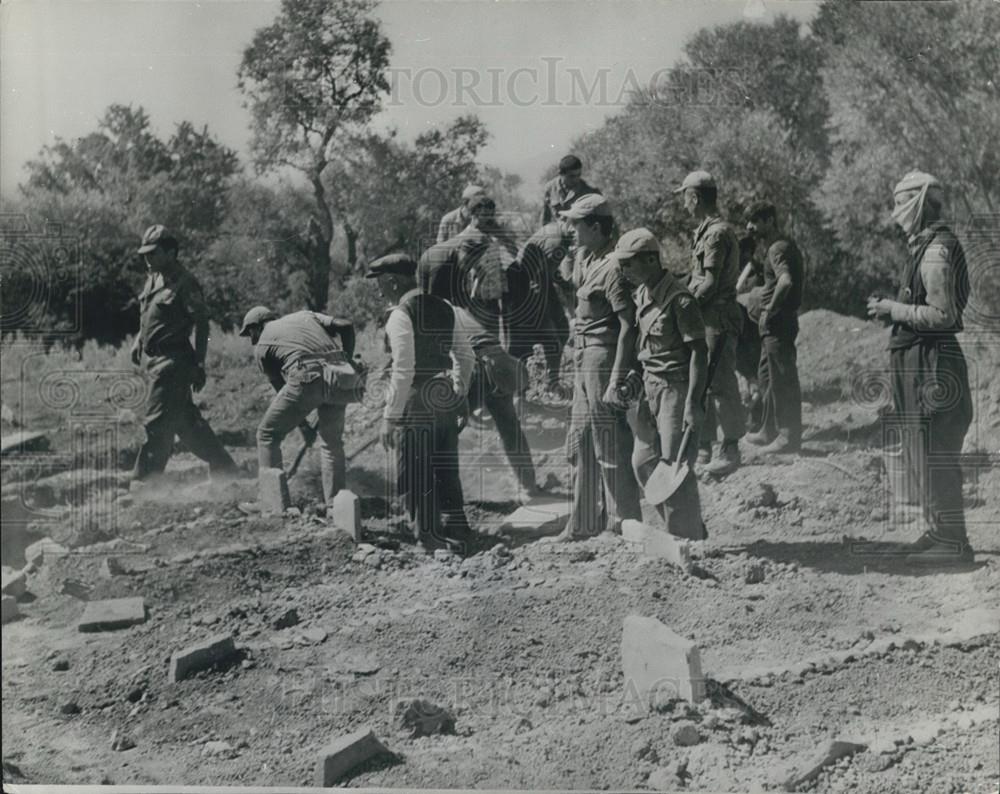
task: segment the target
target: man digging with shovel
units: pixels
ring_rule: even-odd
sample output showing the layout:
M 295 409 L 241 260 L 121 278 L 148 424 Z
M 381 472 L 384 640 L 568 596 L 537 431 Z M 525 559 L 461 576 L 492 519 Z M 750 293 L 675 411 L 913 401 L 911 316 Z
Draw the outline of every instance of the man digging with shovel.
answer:
M 629 422 L 635 435 L 632 465 L 648 501 L 655 506 L 664 520 L 667 531 L 676 536 L 698 540 L 707 536 L 702 517 L 696 477 L 691 469 L 698 453 L 698 434 L 704 420 L 704 398 L 708 376 L 707 353 L 704 322 L 696 299 L 661 265 L 659 242 L 649 230 L 641 228 L 622 234 L 613 253 L 626 279 L 637 287 L 638 358 L 644 369 L 642 396 L 628 411 Z

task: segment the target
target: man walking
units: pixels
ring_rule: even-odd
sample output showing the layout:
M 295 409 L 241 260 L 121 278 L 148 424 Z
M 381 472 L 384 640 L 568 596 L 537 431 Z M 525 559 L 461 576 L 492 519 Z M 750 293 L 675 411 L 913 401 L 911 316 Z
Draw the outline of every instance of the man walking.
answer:
M 631 467 L 633 439 L 625 417 L 626 403 L 620 391 L 635 355 L 635 307 L 629 287 L 612 255 L 614 219 L 607 201 L 599 194 L 590 194 L 580 198 L 561 215 L 571 223 L 577 248 L 572 281 L 577 291 L 574 350 L 575 366 L 574 391 L 566 448 L 573 471 L 573 503 L 566 528 L 557 540 L 570 541 L 606 531 L 619 532 L 622 519 L 641 519 L 638 486 Z
M 741 457 L 738 443 L 745 430 L 745 419 L 736 376 L 736 355 L 737 339 L 741 330 L 742 316 L 736 300 L 736 285 L 739 275 L 739 246 L 734 231 L 722 218 L 717 205 L 717 185 L 710 173 L 703 171 L 693 171 L 675 192 L 682 194 L 684 207 L 699 224 L 694 234 L 691 277 L 687 287 L 698 301 L 704 321 L 709 354 L 717 363 L 709 389 L 705 426 L 710 434 L 702 438 L 702 452 L 698 458 L 707 462 L 704 472 L 719 476 L 730 473 L 740 465 Z M 716 420 L 721 428 L 723 437 L 718 457 L 709 463 Z
M 796 453 L 800 450 L 802 429 L 801 391 L 797 367 L 796 339 L 798 332 L 798 311 L 801 304 L 804 285 L 804 268 L 801 254 L 794 241 L 782 232 L 778 225 L 776 207 L 768 202 L 758 202 L 749 209 L 747 229 L 766 251 L 763 266 L 764 281 L 758 325 L 761 342 L 761 351 L 758 380 L 763 406 L 762 426 L 759 430 L 746 436 L 749 443 L 765 445 L 761 451 L 767 453 Z
M 571 154 L 562 158 L 559 163 L 559 175 L 544 185 L 540 225 L 543 226 L 557 219 L 560 213 L 570 208 L 577 199 L 589 194 L 601 194 L 600 190 L 588 184 L 582 177 L 582 163 L 579 158 Z
M 903 461 L 916 484 L 928 530 L 910 549 L 907 561 L 917 564 L 968 564 L 975 560 L 968 540 L 964 518 L 960 454 L 973 411 L 966 361 L 955 335 L 963 329 L 963 314 L 968 298 L 970 285 L 963 249 L 951 228 L 942 220 L 943 192 L 939 181 L 929 174 L 913 170 L 895 186 L 893 218 L 908 237 L 909 256 L 897 300 L 871 298 L 867 306 L 871 317 L 891 320 L 890 357 L 894 412 L 891 416 L 889 430 L 901 439 Z
M 475 358 L 468 339 L 457 326 L 453 309 L 445 300 L 421 292 L 416 279 L 417 263 L 405 254 L 391 254 L 372 262 L 365 277 L 377 279 L 380 292 L 392 305 L 385 327 L 386 342 L 391 358 L 391 376 L 380 435 L 383 447 L 396 453 L 396 476 L 398 492 L 405 500 L 412 521 L 415 539 L 426 549 L 449 547 L 460 550 L 470 537 L 458 467 L 458 435 L 468 418 L 467 394 Z
M 478 196 L 486 194 L 485 188 L 478 185 L 469 184 L 462 193 L 462 205 L 446 213 L 441 219 L 437 233 L 436 242 L 441 243 L 455 236 L 465 229 L 471 220 L 471 214 L 469 210 L 469 203 Z
M 281 442 L 294 427 L 299 426 L 308 444 L 318 432 L 320 442 L 321 476 L 324 499 L 328 503 L 345 486 L 346 466 L 343 438 L 345 422 L 346 402 L 336 399 L 329 364 L 350 365 L 354 344 L 354 329 L 350 322 L 312 311 L 301 311 L 280 317 L 266 307 L 258 306 L 247 311 L 239 335 L 249 337 L 254 347 L 254 359 L 277 393 L 262 418 L 257 431 L 259 469 L 283 468 Z M 319 423 L 314 431 L 305 419 L 314 409 L 317 413 Z
M 179 437 L 194 454 L 208 463 L 213 475 L 236 475 L 236 465 L 192 400 L 192 391 L 200 391 L 206 383 L 205 363 L 208 341 L 209 319 L 201 288 L 196 279 L 177 260 L 179 246 L 176 238 L 162 225 L 153 225 L 144 232 L 138 253 L 144 256 L 149 273 L 139 299 L 141 316 L 139 332 L 130 352 L 132 362 L 139 367 L 144 354 L 150 383 L 145 420 L 146 440 L 139 452 L 132 474 L 133 480 L 142 481 L 162 473 L 171 455 L 175 436 Z M 193 348 L 190 339 L 193 328 L 195 339 Z
M 643 364 L 643 397 L 630 415 L 636 439 L 631 461 L 639 482 L 644 485 L 660 461 L 670 464 L 677 460 L 685 427 L 691 428 L 691 436 L 685 454 L 689 464 L 693 465 L 697 454 L 697 438 L 704 416 L 702 400 L 707 372 L 707 349 L 704 325 L 696 299 L 662 266 L 658 241 L 649 230 L 641 228 L 625 233 L 618 241 L 614 255 L 626 279 L 637 288 L 638 360 Z M 699 539 L 705 538 L 697 480 L 689 476 L 674 494 L 657 508 L 668 532 L 680 537 Z

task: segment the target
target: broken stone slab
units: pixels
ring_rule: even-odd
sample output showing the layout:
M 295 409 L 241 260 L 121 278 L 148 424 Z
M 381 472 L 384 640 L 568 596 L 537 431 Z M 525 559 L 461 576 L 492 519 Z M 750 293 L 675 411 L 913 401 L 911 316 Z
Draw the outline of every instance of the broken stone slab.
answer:
M 39 566 L 48 558 L 63 556 L 69 553 L 68 548 L 56 542 L 50 538 L 46 537 L 29 545 L 24 552 L 27 563 Z
M 7 595 L 2 595 L 2 619 L 0 619 L 0 623 L 5 624 L 12 621 L 17 618 L 20 614 L 17 603 L 14 597 Z
M 288 489 L 286 476 L 283 470 L 276 468 L 261 468 L 258 476 L 259 500 L 262 514 L 272 515 L 276 514 L 281 515 L 291 506 L 290 494 Z
M 408 732 L 411 738 L 440 734 L 453 734 L 455 730 L 455 717 L 447 710 L 425 699 L 414 698 L 398 701 L 395 708 L 395 714 L 397 725 L 400 730 Z
M 649 557 L 665 559 L 677 566 L 686 570 L 690 563 L 690 554 L 688 542 L 683 539 L 676 538 L 665 531 L 656 529 L 641 521 L 629 519 L 622 522 L 622 537 L 627 543 L 635 544 L 642 553 Z
M 702 672 L 699 648 L 695 643 L 679 635 L 655 618 L 630 615 L 625 618 L 621 648 L 627 700 L 638 700 L 637 705 L 648 710 L 658 703 L 681 698 L 693 703 L 702 700 L 707 693 Z
M 811 766 L 810 770 L 800 777 L 791 779 L 785 783 L 785 790 L 791 792 L 797 791 L 799 787 L 817 778 L 825 767 L 832 765 L 842 758 L 848 757 L 867 750 L 867 746 L 863 744 L 836 740 L 830 744 L 821 758 Z
M 144 599 L 140 597 L 124 598 L 88 602 L 83 614 L 78 624 L 78 631 L 83 632 L 94 632 L 119 629 L 144 623 L 146 619 Z
M 5 565 L 2 569 L 2 594 L 17 598 L 25 594 L 27 588 L 26 573 L 22 570 L 18 571 Z
M 218 634 L 203 642 L 188 647 L 171 655 L 170 663 L 169 680 L 175 683 L 185 679 L 194 673 L 214 666 L 228 663 L 236 659 L 237 651 L 233 638 L 227 634 Z
M 332 523 L 334 527 L 347 531 L 355 542 L 360 542 L 362 538 L 361 510 L 359 497 L 348 489 L 343 489 L 335 495 L 332 504 Z
M 316 774 L 316 785 L 322 787 L 330 787 L 356 767 L 372 759 L 382 755 L 392 756 L 390 752 L 375 736 L 371 728 L 364 728 L 356 732 L 340 738 L 324 748 L 321 752 Z
M 49 441 L 45 433 L 40 431 L 21 431 L 0 437 L 0 455 L 4 456 L 17 453 L 46 451 L 49 447 Z
M 551 497 L 540 497 L 531 500 L 526 504 L 520 507 L 505 518 L 500 528 L 501 531 L 526 531 L 537 530 L 550 524 L 568 519 L 572 503 L 567 499 L 555 499 Z

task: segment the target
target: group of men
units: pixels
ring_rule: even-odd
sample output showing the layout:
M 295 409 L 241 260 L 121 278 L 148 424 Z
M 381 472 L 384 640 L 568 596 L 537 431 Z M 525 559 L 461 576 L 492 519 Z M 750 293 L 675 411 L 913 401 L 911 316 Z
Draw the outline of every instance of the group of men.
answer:
M 641 518 L 640 497 L 656 468 L 684 458 L 709 478 L 726 476 L 742 464 L 741 440 L 772 454 L 795 454 L 802 443 L 802 413 L 795 344 L 805 275 L 801 253 L 779 224 L 777 209 L 765 201 L 749 207 L 743 241 L 719 211 L 717 185 L 709 172 L 692 171 L 676 190 L 694 223 L 690 276 L 682 280 L 664 267 L 657 237 L 645 227 L 620 233 L 607 198 L 583 180 L 580 160 L 570 154 L 559 163 L 560 175 L 545 186 L 540 228 L 520 247 L 497 219 L 495 203 L 482 188 L 469 186 L 461 205 L 441 220 L 437 242 L 416 258 L 401 252 L 372 261 L 367 271 L 388 303 L 384 341 L 392 363 L 379 439 L 395 458 L 396 486 L 410 514 L 415 539 L 426 548 L 463 547 L 472 536 L 463 505 L 458 438 L 474 408 L 491 413 L 524 498 L 539 493 L 532 457 L 513 402 L 526 386 L 523 363 L 538 343 L 545 353 L 550 388 L 558 391 L 564 346 L 571 339 L 574 368 L 566 451 L 571 470 L 572 506 L 559 541 L 572 541 L 606 531 L 619 532 L 623 520 Z M 961 327 L 969 282 L 960 244 L 941 218 L 941 189 L 935 178 L 914 171 L 897 186 L 895 218 L 910 238 L 911 257 L 897 301 L 871 299 L 869 314 L 892 321 L 893 404 L 904 467 L 910 474 L 929 530 L 907 551 L 914 563 L 971 562 L 962 513 L 961 472 L 957 459 L 972 413 L 965 362 L 954 335 Z M 144 445 L 133 473 L 138 480 L 163 470 L 175 433 L 211 465 L 213 474 L 231 474 L 236 467 L 192 402 L 191 391 L 203 386 L 208 324 L 198 284 L 177 262 L 177 242 L 161 225 L 148 228 L 140 248 L 149 268 L 133 360 L 145 353 L 152 382 Z M 328 501 L 344 484 L 344 368 L 354 355 L 352 324 L 309 310 L 280 317 L 261 305 L 248 311 L 240 331 L 253 342 L 257 362 L 277 392 L 257 431 L 260 467 L 281 468 L 281 440 L 296 426 L 320 436 L 323 492 Z M 687 478 L 669 498 L 656 504 L 668 532 L 685 538 L 705 538 L 696 478 Z M 749 330 L 760 334 L 759 417 L 750 434 L 737 377 L 737 344 Z M 959 399 L 934 402 L 932 386 L 944 376 L 958 385 Z M 315 432 L 305 419 L 313 410 L 320 418 Z

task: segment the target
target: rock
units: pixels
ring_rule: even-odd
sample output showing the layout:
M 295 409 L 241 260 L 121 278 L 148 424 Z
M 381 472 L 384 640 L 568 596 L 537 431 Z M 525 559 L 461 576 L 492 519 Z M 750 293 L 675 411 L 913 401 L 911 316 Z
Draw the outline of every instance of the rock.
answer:
M 20 614 L 16 600 L 11 596 L 3 594 L 0 611 L 0 623 L 6 624 L 16 619 Z
M 635 741 L 631 748 L 631 754 L 633 758 L 640 760 L 645 760 L 656 764 L 659 760 L 658 754 L 648 738 L 640 738 Z
M 539 496 L 520 507 L 504 519 L 498 530 L 499 532 L 510 531 L 537 530 L 547 525 L 561 521 L 568 517 L 571 505 L 570 500 L 563 498 L 555 498 L 551 496 Z
M 126 700 L 132 703 L 138 703 L 143 697 L 146 691 L 141 687 L 135 687 L 130 690 L 126 696 Z
M 144 599 L 139 597 L 89 602 L 78 624 L 78 631 L 83 632 L 94 632 L 124 628 L 144 623 L 146 619 Z
M 411 738 L 436 734 L 453 734 L 455 729 L 455 718 L 449 711 L 423 699 L 410 699 L 397 702 L 395 709 L 395 718 L 399 729 L 409 731 Z
M 208 741 L 202 746 L 201 755 L 204 757 L 211 757 L 234 758 L 238 755 L 234 748 L 228 742 L 222 741 Z
M 888 769 L 896 763 L 898 759 L 894 754 L 866 754 L 859 765 L 864 772 L 871 773 L 877 773 L 882 772 Z
M 82 601 L 88 601 L 93 588 L 87 583 L 72 578 L 62 579 L 57 590 L 60 594 L 68 595 Z
M 446 563 L 456 559 L 456 555 L 450 549 L 437 549 L 433 551 L 433 556 L 436 561 Z
M 690 563 L 690 555 L 688 541 L 677 538 L 665 531 L 654 528 L 640 521 L 629 519 L 622 522 L 622 537 L 628 543 L 633 545 L 647 557 L 665 559 L 678 567 L 686 570 Z
M 286 508 L 284 512 L 284 516 L 291 518 L 297 518 L 302 516 L 302 512 L 300 508 L 294 506 Z
M 300 635 L 307 643 L 314 644 L 319 644 L 325 641 L 328 635 L 325 629 L 317 627 L 311 627 L 301 630 Z
M 46 537 L 29 545 L 24 552 L 27 563 L 39 566 L 43 564 L 45 559 L 54 557 L 63 556 L 69 553 L 69 549 L 51 539 Z
M 136 747 L 135 741 L 128 735 L 124 733 L 120 733 L 117 729 L 112 733 L 111 748 L 115 751 L 126 751 Z
M 684 747 L 688 747 L 696 745 L 701 742 L 702 738 L 696 726 L 690 722 L 683 722 L 677 724 L 674 729 L 672 736 L 674 744 Z
M 258 479 L 259 495 L 259 501 L 262 513 L 272 515 L 282 515 L 291 505 L 286 476 L 283 470 L 276 468 L 264 468 L 259 471 Z
M 274 629 L 280 630 L 292 627 L 298 624 L 300 620 L 297 610 L 293 608 L 288 609 L 278 618 L 272 624 Z
M 356 542 L 360 542 L 362 538 L 362 530 L 360 500 L 356 494 L 347 489 L 343 489 L 335 495 L 332 504 L 331 524 L 335 527 L 347 531 Z
M 650 774 L 646 782 L 646 786 L 655 791 L 676 791 L 679 782 L 674 770 L 663 767 L 656 767 Z
M 750 585 L 763 583 L 765 580 L 765 570 L 762 564 L 756 564 L 751 566 L 746 575 L 744 580 L 746 584 Z
M 61 672 L 69 670 L 70 664 L 68 660 L 64 659 L 57 659 L 53 662 L 52 669 L 54 671 Z
M 75 701 L 70 701 L 61 705 L 60 711 L 62 714 L 69 715 L 75 715 L 81 713 L 81 708 Z
M 17 598 L 21 596 L 25 593 L 27 588 L 26 575 L 23 570 L 18 571 L 3 565 L 2 572 L 2 594 Z
M 655 705 L 656 701 L 680 697 L 694 703 L 705 697 L 705 683 L 702 675 L 699 649 L 696 644 L 682 637 L 654 618 L 630 615 L 625 618 L 621 650 L 627 698 L 638 699 L 647 709 Z
M 49 449 L 49 441 L 45 433 L 41 431 L 20 431 L 0 437 L 0 455 L 5 456 L 12 454 L 28 452 L 43 452 Z
M 238 655 L 233 639 L 230 635 L 223 635 L 219 634 L 199 644 L 193 645 L 172 654 L 170 662 L 169 681 L 174 682 L 179 682 L 194 673 L 218 665 L 226 665 L 234 661 Z
M 316 785 L 322 787 L 330 787 L 355 767 L 381 755 L 391 755 L 387 748 L 377 739 L 370 728 L 364 728 L 356 732 L 338 739 L 321 751 L 316 773 Z
M 791 779 L 785 784 L 786 790 L 792 791 L 800 786 L 817 778 L 825 767 L 831 766 L 841 759 L 849 757 L 857 753 L 867 750 L 867 745 L 837 740 L 830 743 L 823 755 L 815 762 L 810 765 L 810 770 L 801 777 Z

